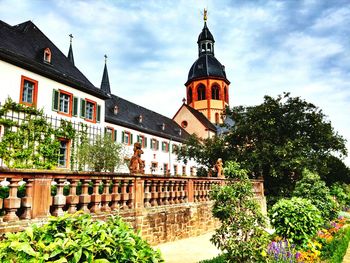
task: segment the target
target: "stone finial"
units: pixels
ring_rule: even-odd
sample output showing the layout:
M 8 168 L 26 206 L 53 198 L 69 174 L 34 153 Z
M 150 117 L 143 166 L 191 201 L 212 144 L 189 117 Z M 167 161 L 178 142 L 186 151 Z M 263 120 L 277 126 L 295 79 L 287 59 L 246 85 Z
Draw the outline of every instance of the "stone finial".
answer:
M 223 163 L 221 158 L 218 158 L 218 159 L 214 167 L 215 172 L 217 172 L 217 177 L 220 178 L 224 178 L 224 176 Z

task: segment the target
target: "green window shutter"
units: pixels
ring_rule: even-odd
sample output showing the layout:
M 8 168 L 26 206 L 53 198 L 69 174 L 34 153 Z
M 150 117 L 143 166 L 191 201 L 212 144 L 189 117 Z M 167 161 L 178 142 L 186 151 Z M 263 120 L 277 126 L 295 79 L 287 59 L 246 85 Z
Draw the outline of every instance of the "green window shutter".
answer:
M 117 130 L 114 130 L 114 140 L 116 143 L 117 139 Z
M 54 89 L 53 91 L 52 102 L 52 110 L 54 111 L 58 111 L 59 107 L 59 91 Z
M 144 144 L 146 149 L 147 147 L 147 137 L 144 137 L 145 143 Z
M 80 112 L 80 116 L 81 118 L 85 118 L 86 108 L 86 101 L 83 99 L 80 100 L 81 104 L 80 102 L 81 107 Z
M 137 142 L 142 143 L 140 140 L 140 136 L 138 134 L 137 136 Z
M 165 151 L 165 142 L 162 142 L 162 151 Z
M 125 135 L 124 137 L 125 133 L 124 130 L 121 135 L 121 142 L 124 143 L 124 141 Z
M 101 118 L 101 106 L 99 105 L 97 105 L 97 114 L 96 118 L 97 122 L 100 122 Z
M 104 129 L 104 133 L 106 136 L 107 132 L 107 127 L 105 127 Z
M 133 134 L 130 133 L 130 144 L 133 144 Z
M 73 113 L 72 115 L 76 117 L 77 115 L 78 117 L 78 99 L 77 97 L 73 97 Z
M 159 150 L 159 142 L 160 141 L 156 140 L 156 150 Z

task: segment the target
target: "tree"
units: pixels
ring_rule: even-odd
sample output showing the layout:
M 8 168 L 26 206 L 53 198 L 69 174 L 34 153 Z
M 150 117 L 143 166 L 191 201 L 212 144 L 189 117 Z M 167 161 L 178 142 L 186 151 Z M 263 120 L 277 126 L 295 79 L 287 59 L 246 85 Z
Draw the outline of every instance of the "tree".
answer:
M 326 161 L 334 155 L 345 156 L 347 152 L 345 145 L 345 139 L 336 132 L 321 110 L 314 105 L 305 101 L 298 97 L 291 97 L 288 92 L 275 98 L 265 95 L 263 104 L 247 107 L 241 106 L 235 107 L 231 110 L 227 108 L 227 116 L 235 120 L 235 125 L 229 128 L 229 133 L 221 138 L 217 137 L 204 140 L 189 140 L 187 146 L 190 152 L 187 156 L 185 150 L 178 155 L 180 159 L 194 158 L 197 162 L 207 165 L 202 160 L 211 160 L 215 163 L 218 153 L 223 160 L 234 160 L 238 162 L 246 169 L 251 171 L 256 176 L 263 176 L 265 180 L 265 189 L 269 195 L 289 196 L 303 169 L 307 168 L 326 176 L 330 172 Z M 216 145 L 216 149 L 220 148 L 219 152 L 214 153 L 212 145 Z
M 266 220 L 262 213 L 258 202 L 254 199 L 253 186 L 247 175 L 247 171 L 241 168 L 237 163 L 229 161 L 226 164 L 224 169 L 227 180 L 225 186 L 218 186 L 214 188 L 211 194 L 214 201 L 213 210 L 213 215 L 220 220 L 221 225 L 215 232 L 211 240 L 221 251 L 225 251 L 224 258 L 229 262 L 262 262 L 262 252 L 265 248 L 268 242 L 267 233 L 264 229 L 266 228 Z

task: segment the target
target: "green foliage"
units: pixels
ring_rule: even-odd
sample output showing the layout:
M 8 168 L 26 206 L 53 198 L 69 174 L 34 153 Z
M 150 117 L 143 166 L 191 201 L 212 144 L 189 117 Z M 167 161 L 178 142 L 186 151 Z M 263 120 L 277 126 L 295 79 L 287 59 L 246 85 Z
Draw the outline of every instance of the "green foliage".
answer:
M 86 141 L 82 141 L 81 145 L 78 148 L 78 161 L 82 166 L 87 165 L 91 170 L 99 172 L 103 171 L 107 171 L 114 172 L 115 168 L 119 166 L 123 162 L 122 153 L 122 145 L 118 144 L 111 140 L 110 136 L 106 135 L 103 137 L 97 136 L 96 140 L 91 144 Z
M 74 215 L 67 214 L 62 217 L 55 218 L 51 218 L 47 224 L 39 227 L 34 225 L 28 228 L 23 232 L 5 234 L 5 237 L 0 244 L 0 261 L 5 263 L 16 262 L 22 263 L 39 262 L 92 262 L 96 263 L 117 262 L 163 262 L 159 252 L 154 251 L 139 235 L 135 234 L 131 228 L 119 218 L 114 217 L 105 222 L 96 220 L 92 220 L 90 215 L 78 213 Z
M 339 211 L 339 207 L 333 199 L 330 193 L 329 189 L 325 184 L 325 182 L 321 180 L 319 175 L 308 170 L 304 170 L 302 179 L 297 182 L 293 194 L 293 196 L 309 199 L 319 210 L 321 213 L 321 215 L 324 219 L 329 221 L 337 217 Z
M 256 262 L 262 259 L 261 253 L 265 247 L 268 241 L 267 234 L 264 229 L 266 225 L 265 217 L 262 214 L 258 203 L 254 198 L 253 187 L 247 175 L 247 171 L 240 168 L 238 164 L 230 161 L 226 163 L 225 171 L 225 175 L 228 179 L 226 185 L 215 187 L 211 193 L 211 196 L 214 201 L 213 210 L 213 215 L 220 220 L 221 225 L 216 231 L 211 240 L 221 251 L 225 251 L 224 258 L 230 262 Z
M 346 208 L 346 207 L 350 206 L 350 186 L 346 184 L 337 182 L 332 185 L 330 189 L 330 194 L 335 197 L 337 201 L 342 208 Z
M 187 147 L 184 147 L 180 153 L 180 159 L 185 160 L 193 158 L 199 163 L 211 168 L 219 157 L 224 161 L 235 160 L 256 176 L 264 176 L 266 195 L 281 196 L 289 197 L 304 167 L 316 171 L 326 178 L 338 173 L 338 169 L 342 168 L 339 180 L 345 179 L 350 173 L 345 174 L 344 166 L 339 165 L 340 158 L 335 162 L 332 154 L 347 155 L 344 138 L 336 132 L 321 110 L 314 105 L 305 101 L 298 97 L 291 97 L 288 92 L 275 98 L 266 95 L 262 104 L 255 106 L 245 107 L 241 106 L 226 110 L 227 116 L 233 119 L 235 123 L 233 127 L 228 127 L 229 132 L 225 136 L 202 140 L 192 137 L 187 141 Z
M 0 157 L 8 167 L 15 168 L 27 168 L 50 169 L 57 166 L 59 149 L 60 145 L 57 138 L 73 139 L 75 132 L 70 122 L 62 120 L 60 129 L 55 130 L 45 117 L 42 110 L 38 110 L 34 108 L 25 106 L 14 102 L 8 98 L 4 105 L 1 106 L 0 115 L 0 122 L 5 128 L 5 132 L 0 143 Z M 23 121 L 19 122 L 8 119 L 5 115 L 10 112 L 14 112 L 23 115 Z
M 225 261 L 225 257 L 222 255 L 220 255 L 216 257 L 208 260 L 204 260 L 199 262 L 200 263 L 224 263 L 228 261 Z
M 337 232 L 331 242 L 322 247 L 322 258 L 327 261 L 325 262 L 336 263 L 342 263 L 350 241 L 350 227 L 344 227 Z
M 310 200 L 297 197 L 294 197 L 290 199 L 282 199 L 277 202 L 272 208 L 270 212 L 271 224 L 275 229 L 277 235 L 281 236 L 288 239 L 293 243 L 300 245 L 305 244 L 309 239 L 315 235 L 317 231 L 324 221 L 323 220 L 320 212 L 316 206 L 312 204 Z

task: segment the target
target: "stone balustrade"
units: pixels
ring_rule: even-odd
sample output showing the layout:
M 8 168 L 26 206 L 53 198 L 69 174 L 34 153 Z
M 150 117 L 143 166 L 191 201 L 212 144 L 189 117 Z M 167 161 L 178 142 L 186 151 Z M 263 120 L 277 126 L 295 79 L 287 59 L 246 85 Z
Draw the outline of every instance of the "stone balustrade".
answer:
M 143 224 L 136 220 L 141 215 L 149 214 L 155 211 L 162 215 L 175 208 L 183 209 L 189 205 L 197 205 L 206 204 L 210 199 L 210 191 L 214 185 L 224 184 L 225 179 L 212 177 L 208 178 L 180 176 L 176 177 L 106 173 L 56 171 L 0 169 L 0 181 L 5 181 L 8 186 L 8 197 L 0 200 L 0 232 L 15 231 L 31 223 L 39 220 L 44 221 L 51 215 L 58 216 L 62 215 L 66 212 L 73 213 L 80 210 L 95 216 L 114 214 L 124 215 L 137 225 Z M 253 183 L 256 196 L 264 198 L 263 181 L 254 179 Z M 25 183 L 25 189 L 22 188 L 19 195 L 19 187 Z M 188 216 L 187 212 L 176 218 Z M 153 242 L 159 243 L 159 240 Z

